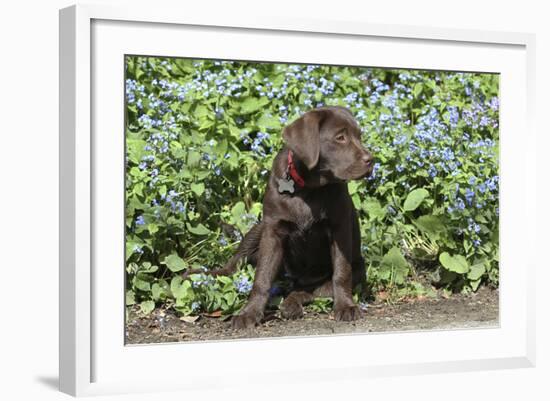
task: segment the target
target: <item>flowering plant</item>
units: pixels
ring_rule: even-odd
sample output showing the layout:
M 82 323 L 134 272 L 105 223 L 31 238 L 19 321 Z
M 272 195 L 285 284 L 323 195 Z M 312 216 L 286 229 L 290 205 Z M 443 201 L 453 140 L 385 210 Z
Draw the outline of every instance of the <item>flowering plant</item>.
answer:
M 363 250 L 368 269 L 368 280 L 373 291 L 386 290 L 398 297 L 410 294 L 430 294 L 436 287 L 448 291 L 475 291 L 482 284 L 498 286 L 498 124 L 499 118 L 498 75 L 488 74 L 380 69 L 373 68 L 218 61 L 131 56 L 126 58 L 126 231 L 127 305 L 138 303 L 146 313 L 162 302 L 185 314 L 222 310 L 225 314 L 238 311 L 251 288 L 254 270 L 245 264 L 232 278 L 209 278 L 206 271 L 223 265 L 234 251 L 239 240 L 261 216 L 261 202 L 273 158 L 282 145 L 281 129 L 310 108 L 326 105 L 342 105 L 352 110 L 362 128 L 364 143 L 374 153 L 377 163 L 370 179 L 347 184 L 360 217 Z M 179 273 L 189 268 L 203 267 L 206 273 L 183 280 Z

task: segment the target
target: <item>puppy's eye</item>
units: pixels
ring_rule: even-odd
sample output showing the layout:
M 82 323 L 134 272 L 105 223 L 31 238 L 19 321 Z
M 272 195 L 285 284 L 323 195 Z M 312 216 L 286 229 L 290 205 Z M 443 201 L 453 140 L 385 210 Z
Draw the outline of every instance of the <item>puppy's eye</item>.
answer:
M 339 133 L 341 134 L 338 134 L 335 138 L 336 141 L 341 143 L 345 143 L 347 139 L 345 135 L 343 133 Z

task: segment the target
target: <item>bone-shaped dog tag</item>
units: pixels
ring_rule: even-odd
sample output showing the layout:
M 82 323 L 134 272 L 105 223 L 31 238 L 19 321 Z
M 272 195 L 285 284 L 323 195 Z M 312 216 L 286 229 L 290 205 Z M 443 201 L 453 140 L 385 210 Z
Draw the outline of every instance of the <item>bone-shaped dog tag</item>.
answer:
M 293 180 L 277 178 L 278 186 L 278 192 L 280 193 L 289 192 L 290 194 L 294 193 L 294 182 Z

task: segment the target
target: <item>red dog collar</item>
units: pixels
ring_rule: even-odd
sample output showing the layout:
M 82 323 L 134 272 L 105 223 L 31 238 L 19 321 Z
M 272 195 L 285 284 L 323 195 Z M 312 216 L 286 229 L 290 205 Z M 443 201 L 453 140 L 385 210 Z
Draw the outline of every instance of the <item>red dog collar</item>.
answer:
M 303 188 L 305 184 L 304 180 L 303 179 L 299 174 L 297 171 L 292 158 L 292 152 L 290 149 L 288 152 L 288 156 L 287 161 L 288 159 L 287 169 L 288 173 L 293 180 L 298 186 L 298 187 Z

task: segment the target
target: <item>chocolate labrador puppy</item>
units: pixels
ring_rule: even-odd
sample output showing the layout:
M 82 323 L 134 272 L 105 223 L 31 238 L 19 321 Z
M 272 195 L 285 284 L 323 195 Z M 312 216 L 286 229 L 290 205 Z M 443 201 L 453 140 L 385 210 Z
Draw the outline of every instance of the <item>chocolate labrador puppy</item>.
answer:
M 234 272 L 239 261 L 244 258 L 256 268 L 255 278 L 248 302 L 239 315 L 233 317 L 232 326 L 237 329 L 252 327 L 261 321 L 272 284 L 278 274 L 284 273 L 291 281 L 292 289 L 281 305 L 282 317 L 294 319 L 303 315 L 303 305 L 318 296 L 333 297 L 335 319 L 349 321 L 358 319 L 362 313 L 352 298 L 352 290 L 357 284 L 365 285 L 365 266 L 360 250 L 360 233 L 357 214 L 347 189 L 347 181 L 360 179 L 372 173 L 373 158 L 370 152 L 361 145 L 360 129 L 351 112 L 341 107 L 324 107 L 309 111 L 284 129 L 283 135 L 286 145 L 275 157 L 263 203 L 263 218 L 243 238 L 236 253 L 221 270 L 212 272 L 213 275 L 226 275 Z

